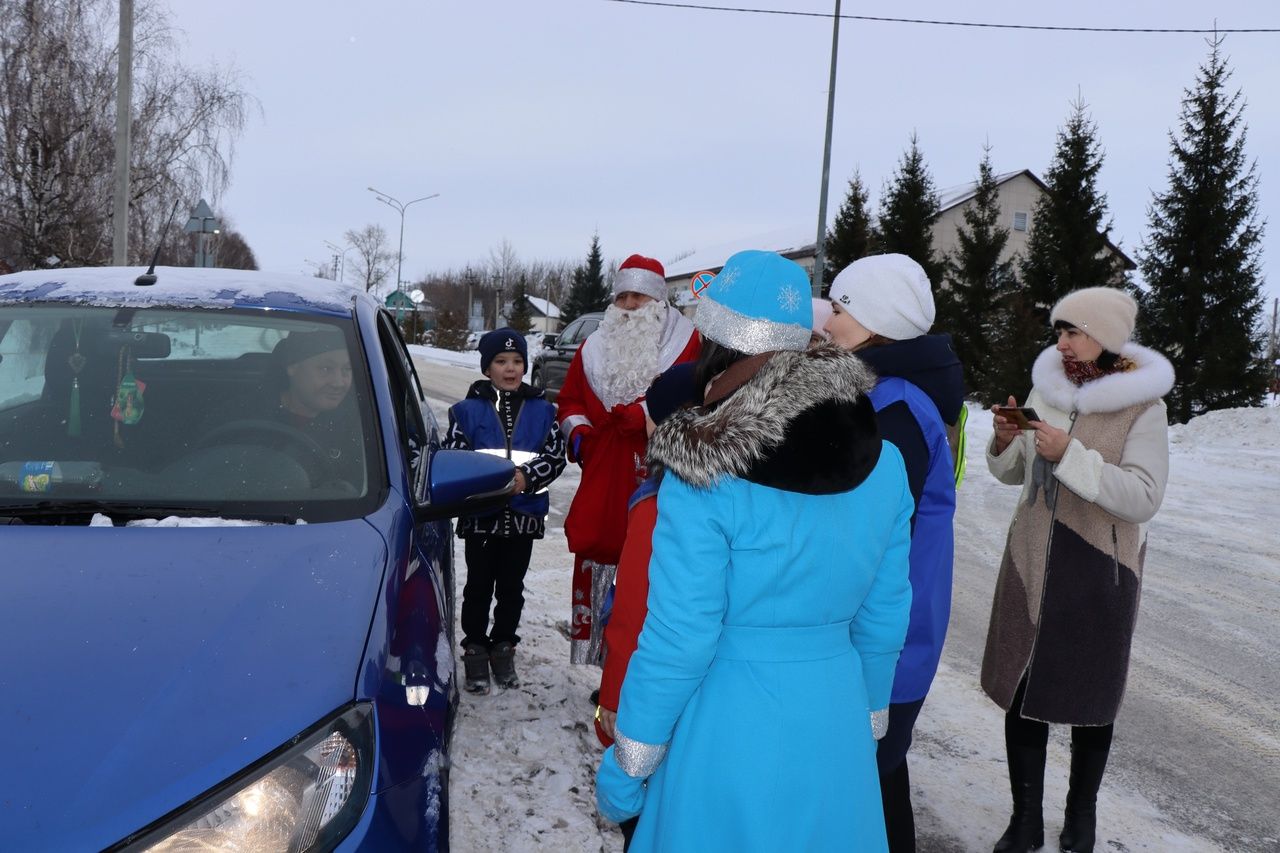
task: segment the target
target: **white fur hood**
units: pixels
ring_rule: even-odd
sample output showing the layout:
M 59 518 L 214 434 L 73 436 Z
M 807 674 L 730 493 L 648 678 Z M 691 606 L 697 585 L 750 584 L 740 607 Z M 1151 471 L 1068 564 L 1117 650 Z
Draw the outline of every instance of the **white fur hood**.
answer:
M 1051 405 L 1065 412 L 1077 411 L 1081 414 L 1106 413 L 1118 411 L 1134 405 L 1160 399 L 1172 389 L 1175 379 L 1173 367 L 1166 358 L 1153 350 L 1133 343 L 1127 343 L 1119 353 L 1134 364 L 1134 369 L 1125 372 L 1110 374 L 1077 386 L 1067 378 L 1057 347 L 1050 347 L 1041 353 L 1033 366 L 1032 375 L 1033 384 L 1041 396 Z

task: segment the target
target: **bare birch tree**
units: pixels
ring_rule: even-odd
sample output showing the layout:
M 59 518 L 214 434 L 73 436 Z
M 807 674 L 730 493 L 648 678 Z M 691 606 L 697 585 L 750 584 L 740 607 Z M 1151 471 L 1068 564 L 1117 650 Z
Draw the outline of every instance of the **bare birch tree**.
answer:
M 117 53 L 117 4 L 111 0 L 11 0 L 0 3 L 0 254 L 17 268 L 108 263 L 111 251 L 111 205 Z M 148 261 L 176 199 L 189 206 L 202 196 L 214 203 L 228 184 L 234 142 L 244 125 L 251 100 L 230 69 L 192 69 L 181 63 L 175 32 L 156 2 L 142 0 L 136 5 L 130 196 L 131 262 Z
M 362 228 L 347 231 L 344 236 L 345 241 L 354 249 L 356 254 L 354 265 L 356 277 L 366 291 L 370 291 L 382 283 L 391 272 L 397 257 L 389 245 L 387 232 L 383 226 L 376 224 L 368 224 Z

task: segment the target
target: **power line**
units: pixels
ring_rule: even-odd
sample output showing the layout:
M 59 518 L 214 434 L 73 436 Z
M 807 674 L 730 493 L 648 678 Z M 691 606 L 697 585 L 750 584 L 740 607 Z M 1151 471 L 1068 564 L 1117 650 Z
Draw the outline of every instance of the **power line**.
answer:
M 1111 33 L 1192 34 L 1280 33 L 1280 28 L 1219 28 L 1205 29 L 1187 28 L 1064 26 L 992 23 L 855 15 L 841 14 L 840 19 L 885 23 L 895 23 L 974 28 L 1068 32 Z M 746 13 L 831 19 L 831 13 L 715 6 L 686 3 L 662 2 L 655 0 L 605 0 L 610 2 L 634 5 L 723 12 Z

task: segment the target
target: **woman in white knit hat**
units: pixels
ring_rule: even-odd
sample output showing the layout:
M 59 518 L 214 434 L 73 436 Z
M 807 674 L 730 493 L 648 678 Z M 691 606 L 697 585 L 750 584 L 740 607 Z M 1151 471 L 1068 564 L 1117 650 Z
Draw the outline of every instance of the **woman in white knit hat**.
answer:
M 1072 725 L 1070 784 L 1060 842 L 1062 851 L 1093 852 L 1096 838 L 1096 797 L 1109 755 L 1113 726 L 1123 696 L 1146 550 L 1146 526 L 1161 504 L 1168 472 L 1167 416 L 1162 397 L 1171 389 L 1175 373 L 1165 357 L 1129 341 L 1138 311 L 1133 299 L 1118 289 L 1098 287 L 1071 292 L 1054 307 L 1050 316 L 1059 342 L 1039 355 L 1032 370 L 1033 388 L 1027 401 L 1038 417 L 1025 430 L 993 408 L 995 433 L 986 453 L 990 470 L 1002 482 L 1023 487 L 999 571 L 982 670 L 982 689 L 1006 712 L 1005 735 L 1013 805 L 1011 824 L 995 846 L 997 853 L 1033 851 L 1043 846 L 1042 795 L 1049 723 Z
M 937 670 L 949 618 L 952 585 L 955 478 L 947 427 L 957 424 L 964 397 L 962 368 L 946 334 L 930 334 L 934 316 L 932 289 L 924 268 L 905 254 L 886 254 L 860 258 L 837 275 L 830 290 L 832 314 L 824 326 L 833 343 L 857 353 L 879 377 L 870 395 L 881 436 L 901 451 L 914 503 L 910 557 L 912 594 L 910 626 L 905 646 L 896 666 L 886 734 L 876 752 L 889 853 L 915 853 L 915 834 L 907 756 L 915 723 Z

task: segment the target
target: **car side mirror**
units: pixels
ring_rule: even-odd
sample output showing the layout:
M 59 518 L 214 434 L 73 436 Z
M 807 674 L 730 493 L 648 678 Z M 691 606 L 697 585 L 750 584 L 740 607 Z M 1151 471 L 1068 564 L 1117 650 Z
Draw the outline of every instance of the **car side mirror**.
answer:
M 552 348 L 556 346 L 559 337 L 558 334 L 545 334 L 542 339 L 542 346 L 545 348 Z
M 437 450 L 430 459 L 426 499 L 416 507 L 415 514 L 419 521 L 429 521 L 466 515 L 477 515 L 496 511 L 504 507 L 515 492 L 514 466 L 510 460 L 488 454 L 464 450 Z

